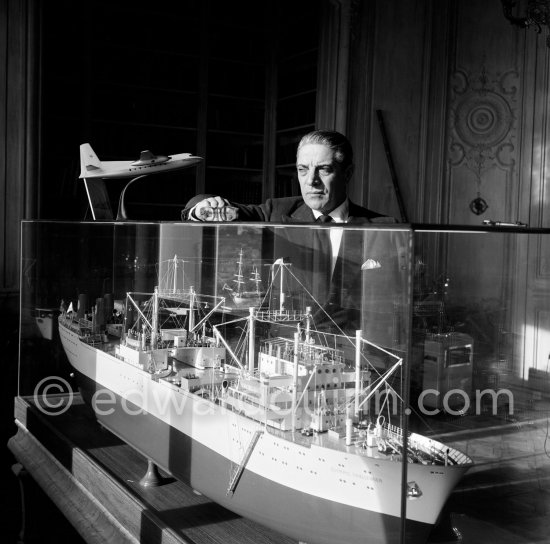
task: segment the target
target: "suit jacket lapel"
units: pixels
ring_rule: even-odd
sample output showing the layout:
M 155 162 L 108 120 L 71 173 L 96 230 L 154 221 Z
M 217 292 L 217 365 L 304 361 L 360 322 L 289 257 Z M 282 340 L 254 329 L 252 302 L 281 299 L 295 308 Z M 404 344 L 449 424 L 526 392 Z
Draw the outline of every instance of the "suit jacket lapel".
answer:
M 309 207 L 302 201 L 298 207 L 287 216 L 282 216 L 288 218 L 289 222 L 313 222 L 315 221 L 313 213 Z

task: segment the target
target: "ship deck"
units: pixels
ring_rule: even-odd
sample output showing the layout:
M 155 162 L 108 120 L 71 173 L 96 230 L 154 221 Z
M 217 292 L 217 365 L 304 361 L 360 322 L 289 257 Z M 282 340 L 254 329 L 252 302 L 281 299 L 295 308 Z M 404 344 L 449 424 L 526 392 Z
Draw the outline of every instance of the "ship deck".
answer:
M 310 436 L 303 435 L 300 430 L 294 431 L 284 431 L 272 426 L 267 425 L 267 433 L 308 448 L 315 446 L 340 451 L 344 453 L 359 455 L 368 458 L 380 460 L 396 461 L 400 461 L 400 454 L 390 448 L 386 452 L 381 452 L 375 447 L 362 447 L 366 440 L 366 437 L 360 435 L 356 430 L 352 435 L 351 445 L 346 445 L 345 433 L 345 429 L 342 429 L 342 433 L 337 437 L 334 431 L 320 432 L 315 432 Z M 119 342 L 119 338 L 109 338 L 108 342 L 97 343 L 95 347 L 115 357 L 115 349 Z M 177 362 L 178 366 L 183 366 L 193 371 L 196 375 L 200 376 L 211 371 L 209 370 L 198 369 L 181 362 Z M 454 457 L 460 459 L 461 463 L 469 464 L 470 460 L 459 452 L 455 452 Z M 224 377 L 223 373 L 216 371 L 220 380 Z
M 384 452 L 380 452 L 376 447 L 364 447 L 361 445 L 365 442 L 365 438 L 361 436 L 355 431 L 352 435 L 351 445 L 346 445 L 346 441 L 345 436 L 335 437 L 334 433 L 329 431 L 320 433 L 315 433 L 311 436 L 305 436 L 299 431 L 294 432 L 290 431 L 280 431 L 279 429 L 268 427 L 268 433 L 283 438 L 292 442 L 307 447 L 315 446 L 340 451 L 345 453 L 358 455 L 372 459 L 392 461 L 401 461 L 400 453 L 391 450 L 391 448 Z M 470 459 L 463 455 L 464 461 L 460 464 L 470 464 Z M 457 455 L 460 456 L 463 454 L 457 451 Z M 449 460 L 450 465 L 456 464 Z

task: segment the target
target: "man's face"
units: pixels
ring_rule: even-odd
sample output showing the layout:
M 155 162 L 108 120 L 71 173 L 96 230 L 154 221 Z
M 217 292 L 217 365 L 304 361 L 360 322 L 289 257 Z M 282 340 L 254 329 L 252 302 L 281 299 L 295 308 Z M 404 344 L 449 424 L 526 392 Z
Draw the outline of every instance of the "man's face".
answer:
M 297 156 L 297 170 L 302 196 L 305 202 L 310 208 L 328 214 L 345 200 L 347 193 L 347 183 L 353 171 L 353 166 L 349 166 L 345 169 L 335 159 L 335 152 L 325 145 L 319 144 L 307 144 L 299 149 Z

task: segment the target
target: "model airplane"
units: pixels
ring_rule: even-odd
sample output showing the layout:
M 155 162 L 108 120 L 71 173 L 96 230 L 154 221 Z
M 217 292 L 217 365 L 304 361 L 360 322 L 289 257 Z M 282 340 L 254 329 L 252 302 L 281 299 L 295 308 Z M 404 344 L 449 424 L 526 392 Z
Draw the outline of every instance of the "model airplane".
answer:
M 105 178 L 123 178 L 147 174 L 151 174 L 177 170 L 193 166 L 203 161 L 203 158 L 187 153 L 173 155 L 169 156 L 159 155 L 154 155 L 150 150 L 142 151 L 140 157 L 137 161 L 100 161 L 89 143 L 80 144 L 80 150 L 81 172 L 79 177 L 84 179 Z

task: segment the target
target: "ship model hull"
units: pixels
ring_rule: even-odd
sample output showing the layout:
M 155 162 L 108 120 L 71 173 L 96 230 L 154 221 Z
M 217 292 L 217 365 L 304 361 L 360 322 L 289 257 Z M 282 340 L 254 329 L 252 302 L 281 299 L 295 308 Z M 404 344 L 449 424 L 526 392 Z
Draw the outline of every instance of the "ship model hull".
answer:
M 98 347 L 82 339 L 77 330 L 64 319 L 59 320 L 60 337 L 70 362 L 74 368 L 85 396 L 91 402 L 100 423 L 173 475 L 212 500 L 237 513 L 296 539 L 311 544 L 355 543 L 385 544 L 400 542 L 401 527 L 402 461 L 356 454 L 354 446 L 335 449 L 322 447 L 320 435 L 305 439 L 299 433 L 272 429 L 232 408 L 181 388 L 168 380 L 154 378 L 152 374 L 115 356 L 109 346 Z M 447 498 L 470 465 L 468 458 L 464 462 L 434 465 L 418 463 L 407 464 L 407 481 L 420 491 L 407 501 L 406 543 L 425 542 Z M 429 439 L 416 434 L 416 440 L 432 444 Z M 434 441 L 433 448 L 443 446 Z
M 400 542 L 401 521 L 399 517 L 381 514 L 320 498 L 277 483 L 246 469 L 240 481 L 237 492 L 230 499 L 226 494 L 230 474 L 234 464 L 220 454 L 172 427 L 161 422 L 156 417 L 130 404 L 130 410 L 135 412 L 136 416 L 129 416 L 123 405 L 122 398 L 116 397 L 113 413 L 97 416 L 101 424 L 175 477 L 215 502 L 238 514 L 302 541 L 307 537 L 307 543 L 332 544 L 338 542 L 353 544 L 381 544 Z M 418 543 L 426 541 L 432 528 L 431 524 L 408 520 L 406 543 Z M 97 390 L 97 384 L 81 374 L 77 378 L 88 398 Z M 399 505 L 400 497 L 395 495 L 395 504 Z

